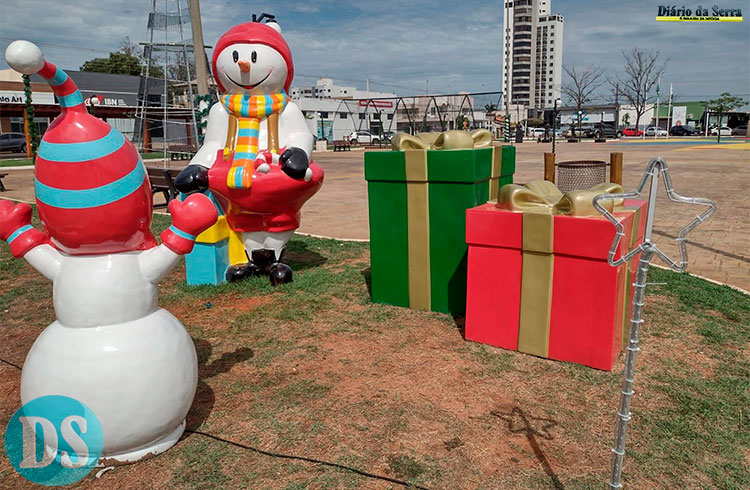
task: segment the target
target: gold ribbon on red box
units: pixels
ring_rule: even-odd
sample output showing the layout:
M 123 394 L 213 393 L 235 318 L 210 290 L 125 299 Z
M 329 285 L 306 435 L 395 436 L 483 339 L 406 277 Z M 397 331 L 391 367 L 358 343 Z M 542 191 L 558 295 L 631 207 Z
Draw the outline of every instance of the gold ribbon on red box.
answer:
M 500 190 L 497 207 L 511 211 L 522 212 L 522 272 L 518 346 L 519 351 L 542 357 L 548 357 L 554 263 L 553 247 L 554 227 L 554 217 L 560 215 L 584 217 L 599 216 L 599 212 L 593 207 L 593 196 L 605 193 L 615 194 L 624 192 L 620 185 L 611 183 L 600 184 L 589 189 L 572 191 L 564 194 L 551 182 L 539 180 L 530 182 L 522 186 L 513 184 L 503 186 Z M 638 224 L 640 220 L 640 208 L 636 208 L 630 231 L 631 242 L 637 239 Z M 628 211 L 623 201 L 608 200 L 609 211 Z M 623 288 L 626 292 L 625 301 L 627 300 L 629 288 L 624 283 Z M 624 282 L 630 274 L 629 270 L 623 277 Z

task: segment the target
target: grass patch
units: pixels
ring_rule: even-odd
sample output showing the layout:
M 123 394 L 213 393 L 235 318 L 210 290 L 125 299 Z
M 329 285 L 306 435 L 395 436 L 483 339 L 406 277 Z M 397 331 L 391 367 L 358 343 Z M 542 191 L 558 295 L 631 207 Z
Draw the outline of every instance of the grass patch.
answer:
M 622 359 L 612 373 L 537 358 L 461 340 L 462 318 L 371 303 L 366 285 L 367 244 L 294 236 L 284 259 L 295 269 L 295 282 L 274 289 L 264 278 L 218 286 L 188 287 L 182 263 L 160 284 L 160 301 L 185 322 L 198 348 L 201 379 L 191 417 L 204 431 L 262 448 L 338 462 L 434 488 L 554 488 L 525 436 L 489 413 L 496 409 L 509 414 L 514 403 L 524 410 L 538 434 L 537 441 L 565 488 L 601 488 L 606 482 L 615 406 L 621 377 Z M 747 457 L 750 452 L 750 363 L 746 354 L 750 340 L 750 297 L 687 275 L 653 268 L 648 281 L 667 284 L 647 288 L 646 311 L 633 405 L 635 417 L 629 428 L 624 484 L 633 488 L 750 488 Z M 155 462 L 164 468 L 171 488 L 361 488 L 375 483 L 346 471 L 267 458 L 191 434 Z M 6 244 L 0 244 L 0 312 L 10 310 L 1 317 L 0 346 L 8 360 L 22 360 L 33 340 L 32 328 L 42 330 L 51 315 L 51 285 L 22 260 L 13 260 Z M 155 466 L 138 464 L 109 474 L 111 487 L 139 487 Z M 170 216 L 157 214 L 151 224 L 156 237 L 172 222 Z M 464 443 L 447 448 L 444 443 L 458 437 Z M 0 478 L 10 474 L 0 467 Z
M 4 167 L 8 167 L 27 166 L 33 165 L 33 160 L 29 158 L 21 158 L 17 159 L 4 159 L 0 160 L 0 168 Z

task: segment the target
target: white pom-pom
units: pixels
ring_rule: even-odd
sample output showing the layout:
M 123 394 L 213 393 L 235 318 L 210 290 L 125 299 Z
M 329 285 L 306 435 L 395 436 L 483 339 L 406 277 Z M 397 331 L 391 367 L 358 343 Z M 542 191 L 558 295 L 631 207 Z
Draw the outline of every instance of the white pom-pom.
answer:
M 266 23 L 267 26 L 272 28 L 277 32 L 280 34 L 281 34 L 281 29 L 280 25 L 276 22 L 275 21 L 271 21 Z
M 18 40 L 11 43 L 7 48 L 5 54 L 5 58 L 9 66 L 16 71 L 26 75 L 34 74 L 40 71 L 44 65 L 44 58 L 42 52 L 39 47 L 28 41 L 22 40 Z

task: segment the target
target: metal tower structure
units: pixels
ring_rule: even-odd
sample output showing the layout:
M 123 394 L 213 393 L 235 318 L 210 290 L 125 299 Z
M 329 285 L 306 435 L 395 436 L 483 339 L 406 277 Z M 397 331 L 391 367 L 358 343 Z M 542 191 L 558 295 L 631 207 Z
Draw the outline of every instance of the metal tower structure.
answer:
M 197 148 L 197 127 L 194 106 L 193 80 L 194 69 L 192 40 L 185 37 L 185 28 L 190 32 L 190 16 L 185 0 L 152 0 L 152 6 L 148 19 L 149 42 L 143 43 L 145 65 L 141 77 L 134 135 L 134 141 L 142 151 L 161 151 L 166 161 L 169 151 L 184 153 Z

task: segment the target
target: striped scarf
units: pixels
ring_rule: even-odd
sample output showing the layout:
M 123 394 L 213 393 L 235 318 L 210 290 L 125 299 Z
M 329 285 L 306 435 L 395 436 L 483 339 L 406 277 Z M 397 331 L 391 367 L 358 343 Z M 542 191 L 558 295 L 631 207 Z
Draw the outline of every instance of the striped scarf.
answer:
M 221 102 L 228 112 L 238 118 L 238 131 L 234 150 L 235 152 L 231 168 L 227 176 L 227 187 L 236 189 L 250 188 L 252 183 L 253 163 L 259 149 L 259 132 L 261 120 L 272 114 L 278 114 L 285 108 L 288 102 L 288 96 L 284 91 L 271 95 L 228 94 L 221 96 Z

